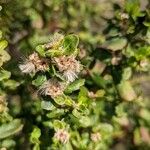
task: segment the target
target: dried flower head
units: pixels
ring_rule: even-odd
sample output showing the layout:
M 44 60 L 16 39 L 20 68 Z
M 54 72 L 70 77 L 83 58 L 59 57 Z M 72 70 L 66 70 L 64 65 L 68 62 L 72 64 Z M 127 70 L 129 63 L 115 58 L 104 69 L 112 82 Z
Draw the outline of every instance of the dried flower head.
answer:
M 92 133 L 91 135 L 91 139 L 93 142 L 97 142 L 101 140 L 101 136 L 99 132 L 95 132 L 97 133 Z
M 53 98 L 57 97 L 58 96 L 63 95 L 63 92 L 65 88 L 65 85 L 57 80 L 58 79 L 51 79 L 47 81 L 40 87 L 40 89 L 39 90 L 41 94 L 51 96 Z
M 66 130 L 60 129 L 57 131 L 56 132 L 54 135 L 54 139 L 55 138 L 59 141 L 64 144 L 68 142 L 69 140 L 70 135 L 69 134 Z
M 54 62 L 58 68 L 61 73 L 62 71 L 63 75 L 68 82 L 72 82 L 78 77 L 78 73 L 79 73 L 81 69 L 81 65 L 80 62 L 75 59 L 75 56 L 62 56 L 58 57 L 54 57 Z
M 50 43 L 46 44 L 45 43 L 45 48 L 50 49 L 48 48 L 58 47 L 62 40 L 63 40 L 64 36 L 64 35 L 57 33 L 55 33 L 53 37 L 50 41 Z
M 48 67 L 48 63 L 47 60 L 43 59 L 40 58 L 36 52 L 34 52 L 34 53 L 30 55 L 28 59 L 23 63 L 25 64 L 20 64 L 19 66 L 20 70 L 24 73 L 34 73 L 38 71 L 46 71 Z

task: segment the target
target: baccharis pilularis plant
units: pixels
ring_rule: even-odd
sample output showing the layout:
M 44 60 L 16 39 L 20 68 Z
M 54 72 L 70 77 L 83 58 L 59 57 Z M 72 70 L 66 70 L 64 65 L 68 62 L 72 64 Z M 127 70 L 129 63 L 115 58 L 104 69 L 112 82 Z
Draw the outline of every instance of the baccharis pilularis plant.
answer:
M 32 150 L 122 150 L 150 150 L 150 96 L 149 92 L 150 70 L 150 0 L 79 0 L 81 1 L 71 0 L 64 1 L 58 0 L 0 0 L 0 28 L 3 32 L 3 37 L 0 36 L 0 150 Z M 57 33 L 59 29 L 65 33 L 75 33 L 65 35 Z M 8 46 L 4 38 L 9 42 Z M 50 33 L 55 33 L 54 35 L 50 35 Z M 12 118 L 18 118 L 17 120 Z
M 55 33 L 53 37 L 51 39 L 49 43 L 37 46 L 36 51 L 35 51 L 26 59 L 25 59 L 23 63 L 19 65 L 19 67 L 23 73 L 33 75 L 38 77 L 32 82 L 36 85 L 38 84 L 38 91 L 40 95 L 42 95 L 47 96 L 53 99 L 56 99 L 61 97 L 65 98 L 65 91 L 69 86 L 69 85 L 77 79 L 78 79 L 78 75 L 81 71 L 83 67 L 80 63 L 80 61 L 76 58 L 78 54 L 79 49 L 77 48 L 79 41 L 78 37 L 76 35 L 72 34 L 65 36 L 61 34 L 57 33 Z M 40 81 L 42 83 L 36 83 Z
M 68 95 L 77 90 L 82 86 L 84 85 L 84 79 L 79 78 L 80 72 L 82 71 L 83 67 L 83 66 L 78 59 L 78 55 L 79 51 L 78 46 L 79 40 L 77 35 L 71 34 L 65 36 L 59 33 L 55 33 L 48 43 L 41 45 L 37 46 L 34 52 L 27 57 L 19 66 L 20 70 L 25 74 L 29 74 L 33 79 L 32 84 L 36 86 L 37 88 L 38 95 L 40 95 L 43 100 L 42 101 L 41 106 L 45 109 L 55 109 L 57 108 L 61 110 L 68 111 L 78 110 L 82 105 L 72 98 L 72 96 Z M 54 135 L 54 139 L 57 139 L 60 143 L 64 143 L 64 144 L 68 142 L 70 136 L 67 130 L 63 128 L 59 128 Z M 48 107 L 51 105 L 51 108 Z M 58 123 L 62 124 L 61 122 Z

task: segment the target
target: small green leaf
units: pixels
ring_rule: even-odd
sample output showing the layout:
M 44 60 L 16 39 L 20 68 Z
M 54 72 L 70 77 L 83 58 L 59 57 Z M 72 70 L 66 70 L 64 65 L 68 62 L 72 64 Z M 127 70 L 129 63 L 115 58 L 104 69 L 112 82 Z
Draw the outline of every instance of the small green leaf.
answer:
M 120 104 L 116 106 L 115 111 L 118 117 L 126 116 L 127 114 L 126 105 L 123 101 L 123 103 L 120 103 Z
M 86 116 L 81 116 L 79 120 L 80 123 L 82 127 L 87 127 L 91 125 L 92 123 L 90 118 Z
M 31 143 L 35 144 L 39 144 L 40 143 L 39 139 L 41 135 L 41 131 L 38 127 L 34 127 L 34 128 L 31 134 L 30 139 Z
M 22 122 L 18 119 L 16 119 L 6 124 L 1 125 L 0 128 L 0 139 L 2 139 L 8 137 L 17 133 L 22 130 L 23 126 L 21 123 Z
M 4 50 L 7 46 L 8 44 L 9 43 L 5 40 L 1 40 L 3 41 L 0 41 L 0 51 Z
M 9 79 L 11 75 L 12 74 L 8 71 L 4 70 L 0 70 L 0 81 L 7 79 Z
M 107 49 L 109 49 L 113 51 L 121 50 L 126 46 L 127 42 L 128 41 L 124 38 L 119 37 L 115 38 L 114 38 L 110 40 L 105 42 L 102 46 L 103 47 Z
M 69 55 L 73 54 L 76 50 L 79 43 L 79 39 L 78 36 L 77 36 L 73 34 L 65 36 L 64 40 L 62 45 L 63 45 L 64 50 L 64 54 Z
M 53 125 L 55 130 L 62 129 L 66 126 L 65 125 L 64 122 L 58 120 L 54 120 Z
M 100 126 L 100 129 L 103 134 L 109 134 L 113 132 L 113 126 L 110 124 L 106 123 L 102 123 Z
M 65 105 L 65 100 L 64 96 L 59 96 L 54 98 L 53 98 L 56 104 L 61 105 Z
M 45 52 L 45 54 L 46 56 L 51 57 L 57 57 L 62 55 L 63 53 L 63 51 L 59 50 L 51 49 Z
M 122 81 L 118 86 L 118 91 L 120 95 L 121 98 L 127 101 L 131 101 L 135 99 L 137 97 L 135 92 L 132 86 L 129 81 Z
M 10 60 L 10 56 L 6 51 L 2 50 L 1 52 L 0 50 L 0 66 L 5 62 L 9 60 Z
M 65 91 L 67 93 L 72 93 L 72 92 L 80 89 L 80 87 L 84 85 L 85 81 L 85 79 L 81 79 L 77 80 L 70 84 Z
M 142 141 L 139 128 L 136 128 L 134 131 L 134 144 L 138 145 L 141 144 L 141 140 Z
M 106 88 L 106 84 L 107 82 L 99 75 L 95 74 L 91 74 L 92 79 L 95 83 L 96 84 L 101 88 Z
M 49 101 L 42 101 L 41 103 L 41 107 L 46 110 L 54 110 L 55 108 L 55 106 Z
M 124 68 L 123 72 L 122 77 L 123 80 L 127 80 L 130 79 L 131 75 L 132 77 L 132 71 L 131 67 L 126 67 L 128 68 Z
M 105 90 L 99 90 L 95 93 L 96 95 L 96 96 L 100 98 L 100 97 L 104 97 L 105 94 Z
M 36 50 L 39 54 L 40 56 L 45 57 L 45 50 L 43 45 L 38 45 L 36 48 Z
M 10 80 L 10 79 L 6 81 L 3 83 L 3 85 L 5 88 L 9 88 L 9 89 L 13 90 L 17 87 L 18 87 L 20 83 L 15 81 L 16 80 Z
M 47 114 L 47 117 L 50 118 L 58 118 L 63 115 L 64 115 L 65 112 L 64 109 L 56 109 Z
M 55 98 L 53 98 L 55 102 L 59 105 L 73 106 L 71 105 L 73 105 L 73 101 L 72 100 L 69 96 L 63 95 L 61 96 L 59 96 Z
M 80 118 L 81 117 L 81 113 L 76 109 L 75 108 L 72 112 L 72 113 L 75 117 Z
M 46 76 L 42 75 L 39 75 L 36 79 L 32 81 L 32 84 L 37 87 L 41 86 L 46 80 Z

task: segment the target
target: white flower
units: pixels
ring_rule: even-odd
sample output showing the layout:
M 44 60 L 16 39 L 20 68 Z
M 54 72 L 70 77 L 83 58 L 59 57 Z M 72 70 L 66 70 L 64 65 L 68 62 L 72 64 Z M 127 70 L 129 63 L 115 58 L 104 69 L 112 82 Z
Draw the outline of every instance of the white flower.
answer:
M 78 79 L 78 73 L 80 72 L 81 68 L 80 62 L 75 59 L 75 56 L 62 56 L 58 57 L 54 57 L 54 62 L 58 68 L 61 73 L 62 71 L 63 75 L 68 82 L 73 82 L 77 77 Z
M 72 70 L 68 70 L 64 72 L 63 75 L 67 81 L 72 82 L 77 78 L 78 78 L 77 74 L 73 71 Z
M 46 60 L 45 59 L 41 59 L 38 55 L 38 54 L 34 52 L 34 53 L 30 55 L 28 59 L 23 63 L 25 64 L 20 64 L 19 66 L 20 70 L 24 73 L 34 73 L 38 71 L 46 71 L 48 67 L 48 64 Z
M 20 70 L 24 73 L 28 73 L 26 74 L 31 73 L 35 73 L 35 66 L 32 62 L 28 61 L 27 60 L 24 64 L 20 64 L 19 66 Z
M 59 141 L 64 144 L 68 142 L 69 140 L 70 135 L 69 134 L 66 130 L 60 129 L 57 131 L 56 132 L 54 135 L 54 139 L 55 138 Z
M 52 96 L 50 97 L 54 98 L 58 96 L 63 95 L 63 92 L 65 88 L 65 85 L 57 80 L 55 79 L 51 79 L 47 81 L 40 87 L 39 92 L 40 90 L 40 94 Z

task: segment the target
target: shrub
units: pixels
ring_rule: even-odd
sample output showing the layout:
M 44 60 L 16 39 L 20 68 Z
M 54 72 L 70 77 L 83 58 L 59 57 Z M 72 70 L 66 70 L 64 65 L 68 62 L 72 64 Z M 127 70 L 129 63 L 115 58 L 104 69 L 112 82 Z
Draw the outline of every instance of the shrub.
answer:
M 18 1 L 20 0 L 8 1 L 2 0 L 0 10 L 0 69 L 0 149 L 17 149 L 52 150 L 50 149 L 71 150 L 75 149 L 84 150 L 94 150 L 143 149 L 148 150 L 150 147 L 150 133 L 149 129 L 150 125 L 149 89 L 150 53 L 150 14 L 149 10 L 150 4 L 148 0 L 129 0 L 125 1 L 119 0 L 105 0 L 101 1 L 91 0 L 80 0 L 79 2 L 72 0 L 61 1 L 55 0 L 35 0 Z

